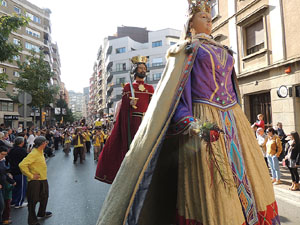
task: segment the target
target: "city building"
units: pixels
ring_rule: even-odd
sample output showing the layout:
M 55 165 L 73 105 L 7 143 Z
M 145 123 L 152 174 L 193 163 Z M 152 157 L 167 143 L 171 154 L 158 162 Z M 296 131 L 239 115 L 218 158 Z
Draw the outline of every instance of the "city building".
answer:
M 85 87 L 84 89 L 83 87 L 83 117 L 86 118 L 88 117 L 88 111 L 89 95 L 89 87 Z
M 114 115 L 116 102 L 122 99 L 122 85 L 129 82 L 131 69 L 132 65 L 130 59 L 135 56 L 140 55 L 148 57 L 148 63 L 147 64 L 148 70 L 146 82 L 156 87 L 159 80 L 164 69 L 166 61 L 165 56 L 168 48 L 179 40 L 181 31 L 168 28 L 155 31 L 149 31 L 145 28 L 123 26 L 117 28 L 117 34 L 114 36 L 109 36 L 105 38 L 99 49 L 97 59 L 92 76 L 90 80 L 90 114 L 94 120 L 98 117 L 105 115 Z
M 291 0 L 287 1 L 277 0 L 214 0 L 213 11 L 213 35 L 215 39 L 225 45 L 229 46 L 234 52 L 235 62 L 235 66 L 242 98 L 242 107 L 251 123 L 255 122 L 257 114 L 262 113 L 264 117 L 267 127 L 276 126 L 277 122 L 282 122 L 284 130 L 287 132 L 294 130 L 300 131 L 300 46 L 298 42 L 300 35 L 298 24 L 300 20 L 300 16 L 297 10 L 300 6 L 300 0 Z
M 17 127 L 19 123 L 24 123 L 24 118 L 19 114 L 18 109 L 19 104 L 14 103 L 7 95 L 8 92 L 11 95 L 17 95 L 18 91 L 12 84 L 11 80 L 19 78 L 18 66 L 17 66 L 16 60 L 24 61 L 26 55 L 30 55 L 30 50 L 40 51 L 44 51 L 46 60 L 48 61 L 55 75 L 52 81 L 50 81 L 51 85 L 56 85 L 60 88 L 60 59 L 57 44 L 53 44 L 51 38 L 51 24 L 50 17 L 51 11 L 48 9 L 42 9 L 26 0 L 2 0 L 0 7 L 0 15 L 10 15 L 17 14 L 25 16 L 29 18 L 29 22 L 28 26 L 19 29 L 10 36 L 9 41 L 17 45 L 20 45 L 23 49 L 19 57 L 15 57 L 13 62 L 8 62 L 0 63 L 0 72 L 5 72 L 9 77 L 9 79 L 6 90 L 0 90 L 0 123 L 5 123 L 6 126 Z M 32 117 L 27 117 L 26 120 L 28 124 L 32 124 Z
M 97 75 L 97 64 L 95 63 L 93 68 L 93 72 L 91 77 L 89 81 L 89 99 L 87 117 L 87 121 L 89 124 L 93 124 L 93 120 L 94 122 L 97 118 L 97 112 L 99 107 L 103 100 L 104 99 L 99 100 L 100 93 L 103 94 L 99 91 L 98 91 L 98 86 L 102 85 L 102 78 L 100 76 L 98 82 Z M 102 89 L 102 86 L 99 89 L 103 90 Z
M 69 96 L 69 110 L 70 108 L 73 114 L 75 119 L 78 120 L 82 118 L 83 116 L 83 110 L 84 98 L 83 93 L 76 92 L 71 90 L 71 91 L 68 92 Z

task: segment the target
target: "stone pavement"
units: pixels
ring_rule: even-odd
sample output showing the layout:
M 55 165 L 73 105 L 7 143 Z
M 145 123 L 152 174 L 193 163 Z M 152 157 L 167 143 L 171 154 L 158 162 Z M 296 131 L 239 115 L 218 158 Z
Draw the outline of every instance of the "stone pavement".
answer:
M 296 191 L 290 191 L 289 188 L 292 184 L 292 182 L 291 175 L 289 170 L 286 166 L 282 166 L 282 164 L 280 161 L 280 166 L 281 178 L 282 184 L 278 185 L 274 185 L 274 189 L 278 189 L 278 188 L 282 190 L 286 190 L 299 196 L 300 198 L 300 190 Z M 299 174 L 300 173 L 300 169 L 298 169 Z
M 280 164 L 281 178 L 282 184 L 277 185 L 273 185 L 276 199 L 279 200 L 283 201 L 291 205 L 293 205 L 294 209 L 298 209 L 298 213 L 300 213 L 299 208 L 300 210 L 300 190 L 294 191 L 289 190 L 289 188 L 292 184 L 291 176 L 290 173 L 289 169 L 285 166 L 282 166 L 282 165 L 281 161 Z M 281 211 L 283 211 L 282 208 Z M 299 171 L 298 172 L 300 171 L 298 168 Z

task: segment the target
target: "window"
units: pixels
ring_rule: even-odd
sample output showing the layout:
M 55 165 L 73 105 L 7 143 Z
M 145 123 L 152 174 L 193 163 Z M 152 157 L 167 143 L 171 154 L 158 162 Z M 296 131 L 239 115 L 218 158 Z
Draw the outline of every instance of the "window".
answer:
M 159 41 L 153 42 L 152 41 L 152 46 L 153 48 L 156 47 L 162 46 L 162 40 Z
M 124 85 L 125 81 L 125 77 L 121 77 L 123 78 L 117 78 L 116 83 L 117 84 L 122 84 L 123 83 Z
M 0 73 L 6 73 L 6 68 L 0 67 Z
M 170 45 L 172 45 L 176 44 L 176 42 L 170 41 Z
M 266 128 L 271 127 L 272 127 L 272 112 L 271 97 L 270 92 L 266 92 L 268 93 L 263 93 L 252 95 L 249 96 L 250 104 L 250 120 L 251 122 L 255 122 L 257 119 L 257 115 L 259 114 L 263 114 Z
M 13 56 L 13 59 L 16 61 L 20 60 L 20 56 L 18 54 L 17 56 Z
M 35 31 L 27 27 L 26 28 L 26 32 L 27 34 L 37 38 L 40 38 L 40 32 Z
M 19 89 L 17 88 L 13 88 L 13 94 L 18 94 L 19 93 Z
M 5 7 L 7 7 L 7 2 L 4 0 L 2 0 L 1 5 Z
M 160 80 L 162 73 L 157 73 L 153 74 L 153 80 L 156 81 Z
M 218 0 L 212 0 L 211 3 L 212 4 L 211 13 L 212 19 L 213 19 L 218 16 L 219 13 Z
M 37 52 L 41 51 L 40 50 L 39 47 L 30 43 L 26 42 L 25 43 L 25 48 L 29 50 L 33 50 Z
M 20 77 L 20 75 L 18 71 L 14 71 L 13 74 L 15 77 Z
M 17 14 L 21 14 L 21 9 L 15 6 L 14 5 L 14 10 Z
M 21 45 L 21 41 L 19 39 L 13 38 L 13 42 L 15 45 L 19 45 L 20 46 Z
M 117 48 L 116 50 L 116 54 L 125 53 L 126 52 L 126 48 L 124 47 L 120 48 Z
M 246 36 L 246 49 L 247 55 L 249 55 L 259 51 L 259 50 L 264 48 L 264 39 L 265 31 L 264 33 L 263 19 L 260 19 L 260 20 L 249 26 L 245 28 Z
M 28 17 L 34 22 L 41 24 L 41 19 L 38 17 L 30 13 L 26 12 L 26 17 Z
M 7 111 L 11 112 L 15 111 L 13 109 L 13 103 L 11 102 L 0 101 L 0 111 Z
M 116 66 L 116 71 L 125 71 L 126 69 L 126 63 L 117 63 Z
M 152 61 L 152 66 L 154 67 L 163 65 L 163 59 L 161 58 L 154 58 Z

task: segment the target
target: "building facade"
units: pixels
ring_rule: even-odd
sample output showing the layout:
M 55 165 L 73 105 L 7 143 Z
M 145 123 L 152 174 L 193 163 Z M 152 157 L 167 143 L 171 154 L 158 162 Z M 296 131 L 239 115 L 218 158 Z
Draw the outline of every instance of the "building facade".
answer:
M 89 95 L 89 87 L 85 87 L 84 89 L 83 87 L 83 107 L 82 105 L 83 109 L 83 117 L 86 118 L 88 117 L 88 111 Z
M 71 90 L 72 91 L 68 91 L 69 97 L 69 105 L 68 105 L 72 112 L 76 120 L 80 120 L 83 116 L 83 112 L 84 98 L 83 93 L 76 92 Z
M 132 65 L 130 59 L 135 56 L 140 55 L 149 57 L 147 65 L 148 69 L 146 83 L 152 84 L 155 88 L 164 69 L 166 61 L 165 56 L 168 48 L 179 40 L 180 35 L 180 31 L 173 29 L 166 29 L 155 31 L 149 31 L 145 28 L 131 27 L 122 26 L 124 27 L 118 27 L 118 31 L 116 35 L 105 38 L 99 49 L 96 63 L 94 67 L 94 72 L 90 82 L 90 106 L 94 108 L 92 112 L 97 115 L 94 119 L 100 116 L 114 114 L 116 104 L 122 97 L 123 85 L 129 82 L 131 69 Z
M 29 18 L 29 26 L 23 27 L 10 35 L 9 41 L 17 45 L 20 45 L 23 49 L 19 57 L 15 57 L 13 62 L 8 62 L 0 63 L 0 72 L 4 72 L 8 75 L 9 79 L 6 90 L 0 90 L 0 123 L 4 123 L 8 126 L 16 128 L 18 124 L 24 122 L 24 118 L 19 115 L 18 108 L 18 104 L 14 103 L 7 95 L 8 92 L 11 95 L 17 95 L 18 91 L 14 87 L 11 80 L 18 79 L 19 75 L 18 67 L 16 61 L 18 60 L 23 61 L 27 55 L 30 55 L 30 51 L 33 50 L 37 52 L 42 51 L 45 53 L 45 58 L 49 63 L 55 75 L 52 81 L 50 81 L 51 85 L 56 85 L 60 88 L 60 58 L 57 44 L 53 44 L 51 38 L 51 24 L 50 17 L 51 11 L 48 9 L 42 9 L 25 0 L 2 0 L 0 7 L 0 15 L 10 15 L 17 14 L 25 16 Z M 32 117 L 25 118 L 28 123 L 32 123 Z
M 235 65 L 241 93 L 243 109 L 251 123 L 255 122 L 257 114 L 263 113 L 267 127 L 276 126 L 277 122 L 282 122 L 286 133 L 294 130 L 300 132 L 300 46 L 297 41 L 300 36 L 300 30 L 296 28 L 300 20 L 300 16 L 296 9 L 300 8 L 300 1 L 296 0 L 291 0 L 287 1 L 277 0 L 214 0 L 214 6 L 213 27 L 213 35 L 215 39 L 223 44 L 228 46 L 234 51 Z
M 89 82 L 89 100 L 88 104 L 87 121 L 89 124 L 93 124 L 93 120 L 94 122 L 97 118 L 98 109 L 100 108 L 100 104 L 102 103 L 103 99 L 100 100 L 100 88 L 102 91 L 102 79 L 97 74 L 97 64 L 95 63 L 93 68 L 93 72 Z

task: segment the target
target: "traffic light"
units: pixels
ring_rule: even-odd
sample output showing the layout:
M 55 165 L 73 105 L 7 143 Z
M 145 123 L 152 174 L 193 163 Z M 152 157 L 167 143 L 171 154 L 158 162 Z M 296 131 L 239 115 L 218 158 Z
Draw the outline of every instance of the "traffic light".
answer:
M 42 112 L 42 123 L 45 122 L 46 114 L 46 112 Z

